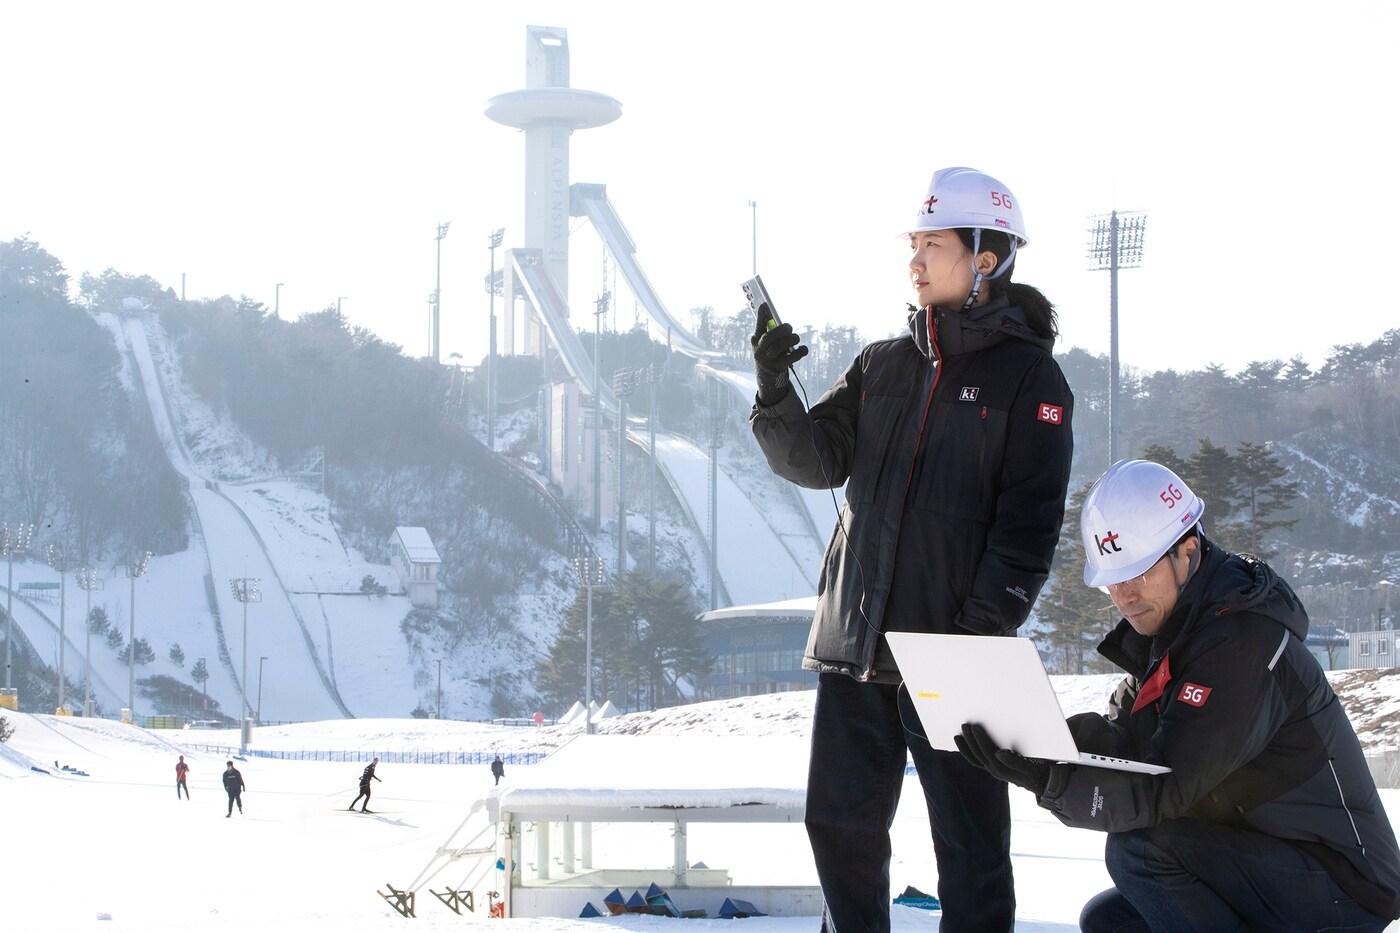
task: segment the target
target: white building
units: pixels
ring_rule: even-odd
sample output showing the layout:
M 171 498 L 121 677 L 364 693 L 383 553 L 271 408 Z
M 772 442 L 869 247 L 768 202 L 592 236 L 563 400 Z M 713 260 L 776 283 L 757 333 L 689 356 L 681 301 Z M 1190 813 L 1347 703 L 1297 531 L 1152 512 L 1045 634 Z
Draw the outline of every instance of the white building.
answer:
M 1392 668 L 1397 666 L 1397 652 L 1400 652 L 1400 633 L 1392 630 L 1374 630 L 1370 631 L 1348 633 L 1349 645 L 1348 657 L 1346 667 L 1354 669 Z
M 401 590 L 409 597 L 414 608 L 437 608 L 438 584 L 437 579 L 441 559 L 426 529 L 418 526 L 400 526 L 395 528 L 390 543 L 390 561 L 399 577 Z

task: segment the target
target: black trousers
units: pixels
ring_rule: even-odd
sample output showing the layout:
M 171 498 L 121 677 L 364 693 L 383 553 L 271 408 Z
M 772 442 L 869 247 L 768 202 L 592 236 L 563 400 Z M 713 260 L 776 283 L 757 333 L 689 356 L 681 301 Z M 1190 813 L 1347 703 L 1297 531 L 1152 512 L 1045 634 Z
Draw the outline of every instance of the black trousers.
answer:
M 371 794 L 371 789 L 369 784 L 360 785 L 360 792 L 349 807 L 352 811 L 356 804 L 363 798 L 364 802 L 363 809 L 367 809 Z
M 242 813 L 241 796 L 241 787 L 240 789 L 228 791 L 228 815 L 231 815 L 235 802 L 240 813 Z
M 1083 909 L 1079 923 L 1085 933 L 1176 933 L 1250 931 L 1289 933 L 1308 931 L 1350 931 L 1354 933 L 1379 933 L 1388 923 L 1349 899 L 1318 861 L 1291 844 L 1268 835 L 1195 820 L 1170 820 L 1149 829 L 1108 835 L 1105 862 L 1116 887 L 1094 897 Z
M 944 933 L 1009 933 L 1014 927 L 1015 899 L 1009 849 L 1010 819 L 1007 786 L 966 761 L 959 753 L 934 750 L 922 735 L 922 727 L 904 691 L 896 686 L 860 683 L 842 674 L 820 675 L 813 729 L 805 820 L 826 904 L 823 928 L 828 933 L 885 933 L 889 931 L 891 842 L 889 836 L 903 784 L 907 751 L 913 756 L 927 804 L 938 872 L 938 895 L 943 907 L 940 929 Z
M 182 779 L 177 781 L 177 800 L 180 796 L 182 790 L 183 791 L 185 799 L 189 800 L 189 793 L 186 781 Z

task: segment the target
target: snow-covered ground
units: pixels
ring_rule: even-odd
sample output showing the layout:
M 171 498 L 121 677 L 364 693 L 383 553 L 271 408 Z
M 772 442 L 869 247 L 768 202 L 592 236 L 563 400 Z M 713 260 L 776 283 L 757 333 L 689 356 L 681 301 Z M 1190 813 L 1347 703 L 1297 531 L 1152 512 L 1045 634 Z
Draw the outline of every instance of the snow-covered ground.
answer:
M 399 930 L 404 922 L 374 892 L 387 884 L 407 886 L 492 783 L 486 766 L 381 764 L 370 816 L 346 813 L 361 764 L 253 759 L 238 764 L 248 786 L 245 815 L 225 819 L 225 798 L 218 783 L 225 756 L 187 749 L 179 743 L 212 734 L 147 732 L 107 722 L 12 714 L 17 730 L 9 745 L 0 746 L 0 825 L 5 826 L 11 857 L 0 869 L 0 886 L 16 895 L 6 899 L 5 929 L 135 931 L 235 930 L 290 931 Z M 1018 794 L 1013 840 L 1023 931 L 1069 931 L 1082 901 L 1108 883 L 1100 858 L 1103 841 L 1092 834 L 1064 829 Z M 548 750 L 575 734 L 562 728 L 506 729 L 447 722 L 342 721 L 258 731 L 257 745 L 378 748 L 388 743 L 427 749 Z M 731 870 L 737 883 L 814 883 L 811 858 L 800 826 L 709 825 L 692 828 L 690 858 Z M 932 889 L 936 882 L 922 798 L 912 777 L 895 826 L 894 885 Z M 666 827 L 598 824 L 593 832 L 596 862 L 640 853 L 663 881 L 670 849 Z M 623 920 L 523 919 L 509 921 L 515 929 L 584 930 L 606 925 L 635 930 L 671 929 L 678 921 L 630 916 Z M 751 699 L 746 736 L 758 734 L 810 700 L 807 694 Z M 414 929 L 445 930 L 486 919 L 479 914 L 458 918 L 422 889 Z M 192 801 L 176 800 L 172 783 L 175 756 L 184 750 L 191 767 Z M 754 932 L 813 929 L 813 917 L 744 920 Z M 902 908 L 895 911 L 898 930 L 936 930 L 936 916 Z M 710 743 L 745 721 L 732 702 L 718 709 Z M 695 775 L 733 768 L 733 761 L 709 748 L 693 762 Z M 88 777 L 41 775 L 28 769 L 58 762 L 88 771 Z M 622 717 L 607 723 L 625 737 L 641 726 Z M 477 893 L 480 904 L 498 879 L 486 878 Z M 507 770 L 506 785 L 529 769 L 518 765 Z M 461 881 L 449 870 L 431 885 Z M 718 921 L 685 921 L 687 929 L 712 926 Z M 647 733 L 620 740 L 646 745 Z M 608 774 L 589 776 L 608 787 Z
M 400 930 L 405 922 L 375 894 L 389 883 L 405 888 L 426 868 L 473 805 L 493 790 L 486 766 L 380 764 L 370 815 L 346 813 L 362 764 L 251 758 L 238 764 L 247 785 L 244 815 L 227 818 L 219 780 L 226 754 L 194 747 L 231 741 L 233 733 L 144 731 L 112 722 L 8 713 L 16 735 L 0 749 L 0 815 L 8 856 L 0 867 L 4 929 L 20 931 L 260 931 L 264 933 Z M 685 763 L 688 786 L 730 786 L 737 759 L 722 752 L 729 740 L 737 750 L 763 736 L 799 745 L 809 729 L 813 692 L 796 692 L 689 706 L 605 720 L 598 730 L 644 754 L 663 747 L 672 758 L 689 743 L 655 740 L 657 736 L 696 737 Z M 1110 883 L 1102 863 L 1102 835 L 1064 828 L 1023 793 L 1013 790 L 1013 850 L 1020 932 L 1071 932 L 1083 901 Z M 511 728 L 446 721 L 344 720 L 256 730 L 254 747 L 289 750 L 552 752 L 578 735 L 577 727 Z M 694 824 L 689 839 L 689 857 L 731 871 L 735 883 L 813 884 L 816 880 L 804 834 L 798 825 Z M 915 777 L 909 777 L 894 828 L 893 889 L 934 890 L 936 879 L 922 798 Z M 666 826 L 595 824 L 595 863 L 654 868 L 662 883 L 672 847 Z M 542 931 L 596 930 L 605 926 L 630 930 L 707 929 L 718 923 L 632 916 L 619 919 L 514 919 L 511 928 Z M 458 917 L 427 892 L 466 879 L 466 865 L 449 869 L 420 889 L 413 929 L 448 930 L 487 919 L 481 913 Z M 1100 708 L 1114 677 L 1058 678 L 1064 711 Z M 743 920 L 750 933 L 814 930 L 815 917 Z M 938 915 L 897 907 L 895 929 L 934 931 Z M 173 784 L 174 756 L 183 752 L 191 766 L 191 801 L 176 800 Z M 577 780 L 604 789 L 617 786 L 606 764 Z M 531 785 L 529 766 L 509 766 L 503 787 Z M 57 762 L 87 771 L 87 777 L 33 772 Z M 489 870 L 475 889 L 479 905 L 501 881 Z M 536 856 L 532 838 L 522 847 L 528 871 Z M 1385 790 L 1382 798 L 1400 810 L 1400 791 Z

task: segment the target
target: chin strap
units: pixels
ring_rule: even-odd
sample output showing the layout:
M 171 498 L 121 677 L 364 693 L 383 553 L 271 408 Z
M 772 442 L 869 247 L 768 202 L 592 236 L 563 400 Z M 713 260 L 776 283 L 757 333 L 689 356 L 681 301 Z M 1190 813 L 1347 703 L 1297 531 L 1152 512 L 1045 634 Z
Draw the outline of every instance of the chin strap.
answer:
M 977 268 L 976 258 L 980 252 L 981 236 L 982 232 L 981 228 L 974 228 L 973 233 L 972 266 L 974 278 L 971 290 L 962 307 L 964 311 L 969 310 L 975 306 L 979 297 L 982 284 L 987 278 L 996 279 L 1003 275 L 1014 261 L 1018 246 L 1018 238 L 1013 235 L 1009 235 L 1010 249 L 1008 256 L 989 277 L 982 274 Z

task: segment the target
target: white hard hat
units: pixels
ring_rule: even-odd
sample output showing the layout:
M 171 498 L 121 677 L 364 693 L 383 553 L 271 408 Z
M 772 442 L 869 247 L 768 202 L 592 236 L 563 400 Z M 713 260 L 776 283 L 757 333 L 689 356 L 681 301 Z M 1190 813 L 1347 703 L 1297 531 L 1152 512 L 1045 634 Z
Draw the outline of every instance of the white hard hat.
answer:
M 1087 586 L 1102 587 L 1123 582 L 1146 572 L 1187 532 L 1199 523 L 1204 511 L 1204 504 L 1174 472 L 1161 464 L 1144 460 L 1122 460 L 1112 466 L 1096 480 L 1085 501 L 1081 515 L 1081 535 L 1086 555 L 1084 582 Z
M 914 226 L 907 233 L 964 228 L 1000 231 L 1016 237 L 1018 247 L 1027 245 L 1028 241 L 1019 202 L 1000 181 L 982 172 L 966 167 L 949 167 L 936 171 L 929 184 L 927 194 L 920 205 Z

